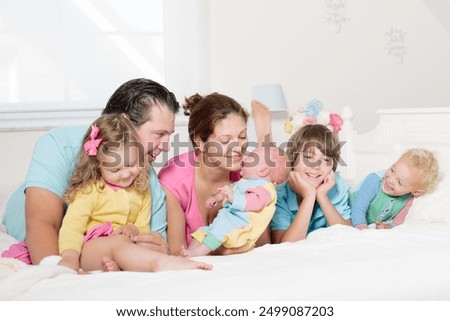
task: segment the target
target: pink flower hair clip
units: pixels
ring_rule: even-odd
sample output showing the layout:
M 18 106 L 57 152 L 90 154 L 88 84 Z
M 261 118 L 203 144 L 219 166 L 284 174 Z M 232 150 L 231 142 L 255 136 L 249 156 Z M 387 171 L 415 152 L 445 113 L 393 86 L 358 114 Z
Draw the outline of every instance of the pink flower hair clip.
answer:
M 306 125 L 319 124 L 323 125 L 327 127 L 335 133 L 338 133 L 342 128 L 344 122 L 342 118 L 339 114 L 335 113 L 331 113 L 330 111 L 323 109 L 323 104 L 320 100 L 314 99 L 307 104 L 306 107 L 301 106 L 290 117 L 286 120 L 284 128 L 286 132 L 290 134 L 294 132 L 298 129 Z
M 95 125 L 91 125 L 91 127 L 90 140 L 85 142 L 84 146 L 83 146 L 86 153 L 90 156 L 96 156 L 97 154 L 97 149 L 100 144 L 102 140 L 103 139 L 97 139 L 99 131 L 99 128 L 94 124 Z

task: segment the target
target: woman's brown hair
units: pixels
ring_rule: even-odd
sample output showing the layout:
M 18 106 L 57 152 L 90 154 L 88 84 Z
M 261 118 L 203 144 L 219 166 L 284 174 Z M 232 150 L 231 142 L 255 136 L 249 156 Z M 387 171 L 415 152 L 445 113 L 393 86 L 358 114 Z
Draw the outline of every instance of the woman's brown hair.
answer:
M 248 114 L 239 103 L 230 97 L 217 93 L 213 93 L 203 97 L 197 93 L 188 98 L 185 99 L 185 103 L 183 106 L 184 114 L 189 116 L 188 130 L 190 139 L 195 150 L 197 147 L 195 140 L 196 136 L 200 138 L 203 142 L 206 142 L 210 135 L 213 133 L 215 124 L 229 115 L 234 113 L 241 116 L 247 124 L 248 118 Z

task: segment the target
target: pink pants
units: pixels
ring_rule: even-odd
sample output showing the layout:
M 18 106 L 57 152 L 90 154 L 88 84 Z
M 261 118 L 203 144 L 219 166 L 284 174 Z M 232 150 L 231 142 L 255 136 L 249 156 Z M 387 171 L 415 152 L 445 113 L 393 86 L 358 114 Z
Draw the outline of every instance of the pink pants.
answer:
M 27 264 L 31 265 L 32 263 L 28 248 L 25 242 L 21 241 L 22 242 L 15 243 L 10 246 L 8 250 L 6 250 L 0 255 L 3 257 L 10 258 L 14 258 L 22 261 Z M 86 233 L 84 239 L 84 243 L 92 239 L 100 237 L 108 236 L 112 233 L 113 229 L 112 225 L 109 221 L 102 224 L 94 227 Z

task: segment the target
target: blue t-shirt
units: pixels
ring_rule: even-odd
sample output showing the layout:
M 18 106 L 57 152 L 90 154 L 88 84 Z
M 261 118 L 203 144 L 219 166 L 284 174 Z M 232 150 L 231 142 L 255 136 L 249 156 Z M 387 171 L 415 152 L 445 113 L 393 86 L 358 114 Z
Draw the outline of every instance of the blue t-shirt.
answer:
M 270 225 L 271 230 L 287 230 L 292 223 L 296 215 L 299 208 L 295 191 L 293 191 L 287 182 L 277 186 L 277 197 L 276 210 L 271 222 Z M 348 203 L 349 197 L 349 186 L 337 172 L 335 175 L 336 183 L 328 193 L 328 197 L 333 205 L 343 218 L 347 220 L 351 218 L 351 210 Z M 327 227 L 328 225 L 325 216 L 318 203 L 316 201 L 315 203 L 308 230 L 307 234 L 319 228 Z
M 7 201 L 2 223 L 6 226 L 7 232 L 18 240 L 25 240 L 25 189 L 29 187 L 39 187 L 50 191 L 62 198 L 62 196 L 67 187 L 77 161 L 83 137 L 89 127 L 85 126 L 72 126 L 57 128 L 52 130 L 43 135 L 37 142 L 34 148 L 32 158 L 25 181 L 19 186 L 16 189 Z M 159 233 L 166 237 L 166 230 L 167 222 L 166 213 L 165 194 L 158 180 L 156 173 L 152 167 L 150 170 L 150 181 L 152 212 L 150 222 L 150 229 Z

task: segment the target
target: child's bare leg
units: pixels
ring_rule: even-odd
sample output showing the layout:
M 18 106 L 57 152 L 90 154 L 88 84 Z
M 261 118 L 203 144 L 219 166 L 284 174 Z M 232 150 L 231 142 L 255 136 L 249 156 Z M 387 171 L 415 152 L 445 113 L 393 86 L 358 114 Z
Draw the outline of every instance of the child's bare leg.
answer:
M 191 257 L 208 255 L 211 251 L 207 246 L 203 244 L 198 242 L 196 239 L 192 239 L 192 240 L 188 248 L 182 247 L 182 248 L 180 252 L 180 256 L 187 258 Z
M 122 270 L 133 271 L 143 271 L 152 272 L 168 270 L 199 269 L 211 270 L 212 266 L 208 264 L 191 260 L 178 256 L 173 256 L 150 250 L 133 243 L 129 244 L 124 243 L 123 246 L 117 248 L 114 252 L 114 260 L 118 263 Z
M 123 235 L 116 235 L 114 236 L 102 237 L 89 240 L 88 242 L 84 244 L 81 251 L 80 262 L 80 266 L 84 271 L 104 270 L 104 265 L 103 260 L 105 257 L 111 259 L 109 260 L 114 261 L 113 256 L 113 249 L 121 244 L 126 242 L 131 243 L 131 240 L 127 236 Z
M 270 111 L 268 107 L 262 103 L 256 100 L 252 100 L 251 104 L 252 112 L 252 117 L 254 121 L 257 139 L 259 144 L 266 143 L 272 143 L 271 130 L 271 120 Z
M 104 257 L 102 260 L 103 268 L 101 269 L 105 272 L 109 272 L 120 271 L 120 268 L 117 263 L 108 257 Z
M 164 257 L 157 260 L 155 269 L 154 271 L 176 270 L 195 269 L 211 270 L 213 265 L 206 263 L 192 260 L 178 256 L 173 256 L 162 254 Z
M 209 264 L 199 262 L 176 256 L 172 256 L 147 249 L 132 242 L 128 237 L 121 235 L 116 235 L 107 237 L 94 239 L 86 243 L 83 248 L 80 263 L 81 267 L 86 271 L 97 270 L 102 270 L 103 266 L 103 258 L 106 257 L 115 262 L 121 270 L 130 271 L 153 272 L 167 270 L 198 269 L 203 269 L 208 270 L 213 267 Z

